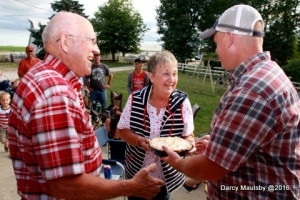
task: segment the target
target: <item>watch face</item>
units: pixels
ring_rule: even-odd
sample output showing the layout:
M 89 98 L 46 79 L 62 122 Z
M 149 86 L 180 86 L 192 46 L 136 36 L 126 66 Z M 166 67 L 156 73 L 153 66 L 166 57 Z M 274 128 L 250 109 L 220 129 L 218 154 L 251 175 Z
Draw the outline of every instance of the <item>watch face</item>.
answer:
M 149 144 L 150 148 L 153 152 L 155 154 L 161 157 L 164 157 L 168 155 L 162 150 L 162 146 L 166 146 L 169 149 L 176 152 L 180 155 L 183 156 L 190 151 L 193 147 L 193 145 L 188 141 L 179 137 L 159 137 L 151 140 Z

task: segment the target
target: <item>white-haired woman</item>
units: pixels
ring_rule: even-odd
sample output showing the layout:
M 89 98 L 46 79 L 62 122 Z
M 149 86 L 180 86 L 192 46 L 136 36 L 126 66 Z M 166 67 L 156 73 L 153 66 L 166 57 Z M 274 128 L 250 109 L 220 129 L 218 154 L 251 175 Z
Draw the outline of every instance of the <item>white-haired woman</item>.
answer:
M 162 200 L 169 199 L 170 193 L 180 187 L 184 182 L 184 175 L 173 168 L 166 163 L 160 160 L 160 158 L 151 152 L 148 145 L 150 139 L 158 137 L 177 136 L 188 140 L 194 144 L 194 136 L 193 132 L 194 128 L 192 111 L 190 102 L 186 94 L 176 89 L 178 78 L 178 64 L 176 59 L 173 54 L 168 51 L 161 51 L 150 57 L 147 65 L 150 79 L 151 85 L 134 92 L 130 95 L 122 114 L 118 126 L 118 132 L 122 138 L 127 142 L 126 155 L 126 178 L 129 179 L 142 168 L 147 166 L 152 163 L 156 163 L 158 167 L 151 175 L 165 181 L 166 185 L 162 187 L 160 192 L 153 199 Z M 137 200 L 142 198 L 133 197 L 129 197 L 128 200 Z

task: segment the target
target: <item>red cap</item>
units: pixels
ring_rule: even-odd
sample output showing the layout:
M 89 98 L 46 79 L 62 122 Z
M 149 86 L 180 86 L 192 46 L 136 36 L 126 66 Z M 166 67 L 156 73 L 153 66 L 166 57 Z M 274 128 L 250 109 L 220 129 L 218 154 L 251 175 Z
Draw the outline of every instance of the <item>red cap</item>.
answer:
M 34 48 L 31 46 L 27 46 L 26 49 L 26 51 L 31 51 L 29 50 L 34 51 Z

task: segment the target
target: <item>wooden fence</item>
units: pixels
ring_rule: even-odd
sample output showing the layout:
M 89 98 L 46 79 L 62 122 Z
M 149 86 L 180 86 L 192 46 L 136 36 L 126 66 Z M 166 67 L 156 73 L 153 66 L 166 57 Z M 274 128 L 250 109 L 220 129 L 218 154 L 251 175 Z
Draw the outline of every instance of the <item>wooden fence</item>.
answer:
M 18 62 L 22 59 L 26 57 L 26 53 L 24 52 L 1 52 L 0 55 L 0 62 Z
M 198 62 L 200 63 L 191 64 L 187 64 L 181 63 L 180 62 L 178 67 L 179 71 L 189 72 L 194 74 L 197 75 L 202 75 L 207 77 L 211 79 L 212 80 L 210 81 L 215 80 L 222 74 L 226 74 L 229 72 L 220 67 L 215 67 L 211 66 L 211 61 L 218 62 L 219 62 L 219 60 L 214 58 L 203 58 L 203 59 Z M 300 83 L 298 82 L 292 82 L 294 85 L 297 91 L 300 92 Z

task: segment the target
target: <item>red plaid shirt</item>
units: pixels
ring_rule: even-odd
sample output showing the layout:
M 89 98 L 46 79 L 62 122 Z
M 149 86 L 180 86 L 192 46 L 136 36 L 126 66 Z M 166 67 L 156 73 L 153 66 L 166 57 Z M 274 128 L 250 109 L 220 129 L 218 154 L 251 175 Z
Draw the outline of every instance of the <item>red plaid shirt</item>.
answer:
M 251 199 L 255 200 L 259 199 L 282 200 L 300 199 L 300 103 L 299 98 L 295 89 L 291 82 L 278 65 L 271 60 L 269 53 L 263 52 L 247 60 L 235 69 L 231 74 L 233 81 L 230 87 L 222 98 L 218 107 L 215 112 L 212 122 L 212 129 L 211 140 L 208 145 L 205 154 L 209 159 L 230 171 L 229 173 L 216 182 L 210 182 L 208 195 L 211 200 L 216 199 Z
M 57 59 L 51 55 L 47 55 L 43 62 L 31 69 L 22 79 L 14 96 L 11 109 L 9 128 L 9 135 L 10 153 L 17 181 L 18 192 L 24 199 L 37 200 L 43 199 L 46 200 L 55 199 L 50 193 L 46 185 L 47 180 L 55 179 L 67 176 L 85 173 L 97 176 L 100 174 L 100 168 L 102 157 L 101 151 L 89 120 L 89 116 L 85 109 L 81 92 L 82 84 L 79 78 L 62 63 Z

